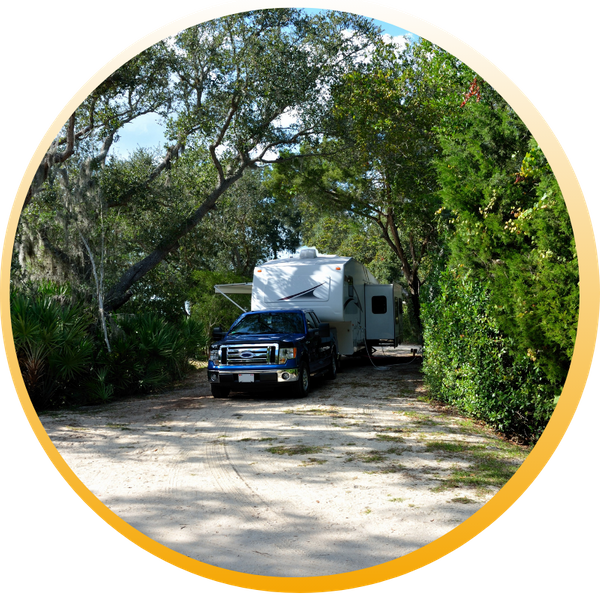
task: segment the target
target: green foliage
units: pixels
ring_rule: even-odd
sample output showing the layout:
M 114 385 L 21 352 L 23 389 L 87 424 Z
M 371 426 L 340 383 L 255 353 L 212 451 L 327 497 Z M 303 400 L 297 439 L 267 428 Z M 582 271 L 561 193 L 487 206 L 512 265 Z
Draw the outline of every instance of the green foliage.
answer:
M 435 398 L 456 406 L 467 414 L 483 420 L 499 431 L 527 442 L 533 442 L 540 436 L 555 406 L 556 388 L 550 384 L 534 358 L 520 353 L 511 339 L 502 334 L 490 308 L 488 286 L 475 280 L 467 270 L 448 270 L 441 277 L 439 294 L 434 301 L 425 303 L 423 311 L 424 329 L 424 357 L 423 368 L 426 384 Z
M 324 11 L 311 15 L 304 10 L 282 8 L 234 14 L 193 26 L 143 52 L 116 71 L 81 105 L 52 144 L 30 190 L 17 240 L 24 277 L 67 281 L 85 297 L 112 312 L 134 300 L 136 312 L 145 304 L 172 319 L 182 307 L 181 290 L 190 284 L 190 274 L 197 269 L 219 270 L 222 266 L 197 264 L 220 242 L 217 262 L 229 261 L 237 272 L 250 273 L 256 260 L 294 245 L 294 214 L 258 194 L 257 175 L 241 176 L 276 161 L 279 153 L 319 134 L 332 111 L 329 90 L 343 75 L 357 67 L 356 55 L 373 45 L 381 32 L 372 20 L 352 14 Z M 166 127 L 167 146 L 152 153 L 142 149 L 127 159 L 109 158 L 123 126 L 148 112 L 158 114 Z M 218 200 L 229 205 L 222 214 L 214 213 Z M 159 274 L 152 273 L 166 262 L 171 263 Z M 206 218 L 209 222 L 200 232 L 198 227 Z
M 89 373 L 90 363 L 93 353 L 93 344 L 88 335 L 88 330 L 92 320 L 81 305 L 70 303 L 65 297 L 66 289 L 48 285 L 38 288 L 37 293 L 30 297 L 17 293 L 11 294 L 11 321 L 16 352 L 25 385 L 35 408 L 46 408 L 72 399 L 74 395 L 80 388 L 81 379 Z
M 197 323 L 188 319 L 178 324 L 174 324 L 155 314 L 142 314 L 140 315 L 120 315 L 115 317 L 111 324 L 111 353 L 104 350 L 97 356 L 99 378 L 113 389 L 117 395 L 131 394 L 159 389 L 169 383 L 182 377 L 188 369 L 190 358 L 199 358 L 205 350 L 208 341 L 201 326 Z
M 570 219 L 558 184 L 540 148 L 520 119 L 499 95 L 484 82 L 480 82 L 480 102 L 471 98 L 464 107 L 460 125 L 441 136 L 443 153 L 438 162 L 438 174 L 444 206 L 438 213 L 449 251 L 448 264 L 467 266 L 475 280 L 488 283 L 490 310 L 503 334 L 511 339 L 516 352 L 534 359 L 546 378 L 560 389 L 569 367 L 577 327 L 579 298 L 578 281 L 578 265 Z
M 440 206 L 435 161 L 441 150 L 437 130 L 443 118 L 450 114 L 448 98 L 453 97 L 464 74 L 454 58 L 426 42 L 401 51 L 394 45 L 380 40 L 367 63 L 348 73 L 332 88 L 333 108 L 325 136 L 316 143 L 305 143 L 294 159 L 277 164 L 270 182 L 275 194 L 315 203 L 321 211 L 347 213 L 363 227 L 365 241 L 375 235 L 388 249 L 387 256 L 394 265 L 395 279 L 400 279 L 411 298 L 411 322 L 416 338 L 420 338 L 420 298 L 422 286 L 436 270 L 441 249 L 435 214 Z M 321 218 L 320 229 L 328 223 Z
M 499 322 L 504 331 L 513 338 L 520 351 L 534 357 L 549 380 L 558 386 L 562 385 L 570 365 L 577 330 L 579 302 L 579 274 L 575 242 L 567 209 L 557 182 L 535 140 L 531 140 L 530 151 L 526 154 L 521 172 L 525 174 L 516 186 L 532 189 L 523 201 L 512 209 L 510 217 L 505 224 L 507 244 L 511 250 L 506 252 L 504 261 L 495 269 L 492 302 Z M 531 156 L 536 156 L 535 164 Z
M 437 162 L 438 183 L 443 204 L 437 213 L 450 270 L 433 286 L 426 312 L 424 364 L 428 385 L 436 397 L 456 405 L 506 433 L 531 442 L 538 438 L 550 417 L 568 370 L 575 338 L 578 316 L 578 264 L 569 216 L 558 183 L 538 144 L 513 110 L 486 82 L 475 78 L 463 98 L 459 111 L 450 111 L 437 128 L 442 152 Z
M 118 395 L 152 391 L 182 377 L 189 367 L 189 359 L 202 357 L 209 342 L 202 325 L 189 319 L 172 324 L 156 314 L 117 315 L 109 321 L 109 335 L 112 351 L 108 353 L 99 325 L 84 305 L 71 301 L 67 288 L 48 284 L 29 290 L 28 295 L 14 290 L 11 296 L 11 320 L 16 351 L 23 378 L 33 404 L 37 410 L 55 408 L 65 405 L 91 404 L 105 402 Z
M 254 170 L 247 173 L 225 194 L 217 207 L 207 215 L 198 228 L 197 235 L 191 239 L 202 239 L 202 246 L 198 248 L 198 253 L 202 251 L 203 261 L 196 264 L 198 269 L 220 272 L 231 271 L 237 276 L 245 277 L 245 281 L 251 280 L 255 266 L 269 259 L 276 258 L 283 252 L 293 252 L 300 244 L 299 228 L 300 224 L 300 214 L 298 209 L 290 200 L 273 198 L 263 182 L 265 175 L 262 170 Z
M 213 328 L 219 326 L 227 330 L 239 316 L 243 312 L 250 310 L 250 295 L 236 294 L 230 297 L 245 310 L 243 311 L 222 295 L 215 293 L 214 286 L 218 284 L 237 283 L 247 282 L 247 278 L 228 272 L 196 271 L 194 275 L 195 285 L 190 291 L 190 297 L 192 301 L 191 318 L 203 328 L 204 334 L 209 340 Z

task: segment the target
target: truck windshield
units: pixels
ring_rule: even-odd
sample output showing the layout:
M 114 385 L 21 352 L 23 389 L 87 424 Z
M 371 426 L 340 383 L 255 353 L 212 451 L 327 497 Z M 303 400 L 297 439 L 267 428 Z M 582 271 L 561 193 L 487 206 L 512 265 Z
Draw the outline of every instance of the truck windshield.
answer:
M 304 323 L 301 314 L 298 313 L 276 312 L 268 313 L 249 314 L 240 319 L 231 329 L 230 334 L 251 334 L 274 333 L 305 333 Z

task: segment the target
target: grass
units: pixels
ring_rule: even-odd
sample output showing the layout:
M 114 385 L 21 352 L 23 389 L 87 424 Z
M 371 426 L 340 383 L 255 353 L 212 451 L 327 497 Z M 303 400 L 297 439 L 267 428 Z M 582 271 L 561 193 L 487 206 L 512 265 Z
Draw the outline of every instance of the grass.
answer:
M 365 473 L 370 475 L 389 474 L 399 473 L 403 472 L 407 470 L 406 466 L 400 463 L 387 463 L 380 468 L 376 470 L 369 471 L 365 471 Z
M 377 431 L 381 431 L 385 432 L 389 434 L 394 433 L 402 433 L 406 430 L 400 427 L 392 427 L 388 426 L 386 427 L 376 426 L 374 429 Z
M 440 421 L 432 419 L 429 415 L 423 414 L 413 410 L 407 411 L 400 410 L 398 411 L 392 411 L 395 413 L 408 418 L 415 424 L 423 426 L 435 426 L 440 425 Z
M 386 454 L 392 454 L 399 455 L 403 453 L 405 451 L 404 448 L 400 448 L 393 446 L 388 448 L 389 449 L 382 451 Z
M 470 451 L 469 444 L 462 442 L 457 443 L 455 442 L 435 441 L 431 441 L 426 443 L 426 450 L 433 452 L 437 451 L 450 454 L 457 453 L 462 453 Z
M 273 454 L 282 455 L 313 454 L 321 453 L 323 450 L 323 446 L 316 446 L 296 445 L 294 446 L 281 446 L 268 448 L 267 451 Z
M 426 450 L 432 452 L 439 452 L 449 456 L 459 455 L 470 463 L 468 467 L 462 466 L 456 466 L 451 469 L 449 474 L 433 491 L 445 491 L 449 489 L 465 486 L 475 488 L 481 491 L 491 488 L 500 488 L 514 475 L 527 453 L 524 449 L 499 440 L 493 440 L 494 446 L 487 446 L 483 444 L 470 444 L 466 442 L 455 442 L 431 441 L 426 443 Z
M 370 463 L 375 462 L 381 462 L 386 460 L 386 458 L 383 451 L 377 450 L 373 450 L 363 453 L 348 453 L 347 452 L 348 456 L 344 462 L 351 462 L 355 460 L 359 460 L 362 462 Z
M 305 467 L 317 464 L 319 465 L 323 464 L 327 462 L 327 460 L 323 459 L 317 459 L 315 458 L 311 457 L 306 460 L 302 461 L 301 466 Z
M 383 441 L 394 442 L 398 442 L 403 443 L 404 441 L 402 438 L 397 435 L 389 434 L 383 434 L 379 433 L 375 435 L 377 439 Z
M 68 429 L 74 431 L 86 431 L 89 429 L 86 427 L 81 426 L 74 424 L 71 424 L 64 426 Z
M 114 429 L 123 430 L 121 431 L 130 430 L 132 429 L 125 424 L 113 423 L 106 423 L 106 427 Z

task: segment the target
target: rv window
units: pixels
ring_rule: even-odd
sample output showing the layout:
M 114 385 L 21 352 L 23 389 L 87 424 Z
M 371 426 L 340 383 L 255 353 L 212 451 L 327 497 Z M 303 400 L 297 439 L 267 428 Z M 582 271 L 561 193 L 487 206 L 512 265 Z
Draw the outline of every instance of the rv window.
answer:
M 372 296 L 372 314 L 385 314 L 387 311 L 387 296 Z

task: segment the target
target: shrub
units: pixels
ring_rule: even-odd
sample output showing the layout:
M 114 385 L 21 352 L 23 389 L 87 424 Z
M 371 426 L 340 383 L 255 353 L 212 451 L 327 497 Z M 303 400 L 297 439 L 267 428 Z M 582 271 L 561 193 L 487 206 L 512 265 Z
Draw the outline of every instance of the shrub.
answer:
M 449 270 L 441 276 L 439 295 L 423 307 L 424 339 L 424 357 L 423 368 L 426 384 L 434 397 L 457 407 L 462 411 L 486 422 L 501 432 L 528 442 L 535 441 L 541 434 L 553 411 L 556 397 L 560 392 L 545 377 L 533 355 L 524 354 L 517 350 L 513 342 L 501 332 L 488 307 L 489 292 L 486 286 L 471 279 L 468 273 L 461 274 L 455 270 Z
M 98 359 L 99 364 L 108 369 L 108 374 L 102 377 L 118 395 L 141 392 L 147 392 L 163 387 L 167 384 L 182 377 L 189 367 L 189 359 L 199 357 L 208 343 L 201 325 L 188 319 L 178 324 L 170 323 L 160 316 L 151 314 L 142 315 L 114 315 L 110 325 L 110 338 L 111 350 L 110 355 L 104 347 Z
M 24 382 L 35 408 L 48 408 L 71 401 L 76 393 L 81 389 L 81 381 L 89 374 L 93 352 L 93 342 L 88 335 L 88 330 L 92 320 L 80 304 L 67 301 L 62 289 L 48 286 L 39 289 L 35 296 L 27 296 L 21 293 L 12 293 L 11 298 L 11 321 L 16 352 Z
M 188 359 L 200 357 L 209 343 L 202 325 L 189 319 L 174 324 L 155 314 L 129 315 L 114 315 L 108 319 L 111 352 L 107 349 L 101 328 L 87 307 L 70 299 L 66 289 L 50 285 L 43 285 L 26 293 L 14 291 L 11 295 L 11 319 L 16 352 L 23 378 L 31 400 L 37 411 L 68 405 L 102 403 L 118 395 L 150 392 L 181 378 L 190 367 Z

